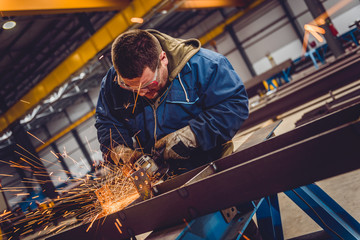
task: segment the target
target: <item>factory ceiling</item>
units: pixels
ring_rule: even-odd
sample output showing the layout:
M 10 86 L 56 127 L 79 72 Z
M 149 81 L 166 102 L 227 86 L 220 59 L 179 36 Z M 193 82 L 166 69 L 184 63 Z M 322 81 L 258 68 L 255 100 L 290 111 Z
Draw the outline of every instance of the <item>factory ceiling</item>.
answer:
M 46 98 L 39 96 L 36 104 L 29 107 L 27 112 L 17 108 L 17 104 L 29 104 L 25 96 L 37 88 L 38 84 L 46 78 L 74 52 L 99 31 L 113 18 L 117 17 L 126 7 L 135 8 L 137 3 L 146 1 L 137 0 L 129 1 L 112 0 L 106 1 L 95 0 L 91 1 L 79 1 L 78 5 L 71 1 L 56 1 L 48 6 L 43 6 L 43 1 L 33 0 L 30 6 L 14 4 L 18 1 L 5 0 L 0 9 L 1 18 L 0 22 L 1 26 L 5 21 L 12 20 L 16 22 L 16 27 L 8 30 L 0 29 L 0 87 L 0 143 L 2 142 L 5 129 L 12 124 L 19 124 L 20 120 L 24 120 L 25 114 L 32 115 L 30 120 L 25 120 L 27 130 L 35 129 L 48 121 L 56 114 L 74 102 L 74 98 L 97 86 L 110 64 L 109 57 L 109 45 L 99 50 L 97 54 L 78 69 L 85 73 L 85 82 L 79 72 L 73 72 L 62 85 L 57 86 L 51 91 L 46 91 Z M 144 17 L 144 23 L 130 26 L 137 28 L 154 28 L 173 36 L 178 37 L 184 34 L 216 11 L 222 11 L 224 18 L 229 18 L 241 9 L 245 9 L 251 4 L 258 1 L 250 0 L 206 0 L 160 1 L 150 0 L 157 3 L 156 7 L 148 10 Z M 22 113 L 17 118 L 3 123 L 11 109 Z M 80 2 L 91 2 L 86 5 Z M 100 3 L 104 5 L 95 5 Z

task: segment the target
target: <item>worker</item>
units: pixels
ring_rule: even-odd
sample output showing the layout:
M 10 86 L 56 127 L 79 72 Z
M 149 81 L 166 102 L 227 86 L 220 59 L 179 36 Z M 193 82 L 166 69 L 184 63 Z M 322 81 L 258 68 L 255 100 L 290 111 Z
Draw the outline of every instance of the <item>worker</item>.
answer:
M 128 31 L 118 36 L 112 44 L 111 54 L 113 65 L 102 80 L 100 92 L 96 110 L 96 126 L 101 149 L 106 160 L 119 164 L 131 165 L 138 158 L 144 154 L 161 153 L 163 161 L 168 163 L 173 171 L 178 174 L 216 159 L 232 152 L 233 146 L 231 140 L 248 116 L 248 98 L 243 83 L 227 59 L 220 54 L 203 48 L 198 40 L 194 39 L 183 40 L 174 38 L 155 30 L 137 30 Z M 250 239 L 260 239 L 258 231 L 252 220 L 248 232 L 253 232 Z
M 106 159 L 116 163 L 132 163 L 144 153 L 151 154 L 154 150 L 162 152 L 164 161 L 168 162 L 172 169 L 190 169 L 219 158 L 226 151 L 231 153 L 232 145 L 230 141 L 248 116 L 248 99 L 243 83 L 227 59 L 222 55 L 200 47 L 200 42 L 195 39 L 183 40 L 174 38 L 154 30 L 141 30 L 137 29 L 128 31 L 118 36 L 112 44 L 111 54 L 113 65 L 102 80 L 100 92 L 96 110 L 96 126 L 101 149 Z

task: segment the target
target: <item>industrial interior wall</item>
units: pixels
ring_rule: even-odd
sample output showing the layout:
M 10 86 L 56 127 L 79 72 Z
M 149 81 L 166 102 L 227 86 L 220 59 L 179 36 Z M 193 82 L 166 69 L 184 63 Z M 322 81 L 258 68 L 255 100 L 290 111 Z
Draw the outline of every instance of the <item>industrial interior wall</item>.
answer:
M 289 59 L 295 59 L 301 56 L 302 40 L 297 37 L 283 9 L 278 0 L 269 1 L 250 14 L 248 14 L 237 21 L 233 24 L 237 36 L 253 66 L 257 74 L 264 72 L 272 67 L 266 55 L 270 54 L 277 64 Z M 233 66 L 244 82 L 249 81 L 252 77 L 229 34 L 225 32 L 215 39 L 217 51 L 228 57 Z M 360 5 L 359 1 L 354 0 L 333 14 L 331 18 L 340 35 L 341 34 L 348 31 L 349 27 L 355 20 L 359 19 Z M 302 26 L 312 21 L 313 19 L 303 0 L 296 1 L 292 0 L 287 0 L 288 3 L 298 23 Z M 187 33 L 184 37 L 197 37 L 202 28 L 208 25 L 212 25 L 211 21 L 206 21 Z M 324 7 L 329 10 L 340 1 L 329 0 L 324 2 Z M 215 49 L 208 43 L 204 46 L 213 50 Z M 316 41 L 311 35 L 309 41 Z M 320 47 L 320 42 L 316 44 Z
M 277 0 L 268 1 L 268 2 L 253 12 L 234 22 L 233 27 L 237 35 L 257 74 L 259 74 L 271 68 L 271 65 L 266 56 L 268 53 L 272 56 L 277 64 L 289 58 L 294 59 L 299 57 L 301 53 L 302 40 L 298 39 L 286 16 L 284 11 Z M 204 47 L 214 50 L 228 57 L 233 66 L 244 82 L 248 81 L 252 77 L 243 59 L 233 41 L 228 33 L 226 31 L 215 39 L 216 47 L 207 43 Z M 84 175 L 89 169 L 89 165 L 79 148 L 78 144 L 70 132 L 55 142 L 61 153 L 64 153 L 64 146 L 66 152 L 69 156 L 65 161 L 69 168 L 72 174 L 79 177 Z M 96 131 L 93 125 L 94 118 L 92 118 L 76 128 L 82 142 L 89 153 L 93 161 L 101 161 L 101 156 L 97 140 Z M 348 29 L 348 25 L 355 20 L 359 18 L 360 6 L 359 1 L 355 0 L 336 14 L 331 18 L 341 34 Z M 193 37 L 198 38 L 204 35 L 208 31 L 224 21 L 223 15 L 217 10 L 214 14 L 180 37 L 185 38 Z M 313 19 L 307 9 L 303 0 L 289 0 L 288 2 L 296 18 L 302 26 Z M 89 104 L 81 101 L 75 103 L 70 107 L 65 110 L 73 123 L 84 114 L 90 111 Z M 51 122 L 47 126 L 52 135 L 59 131 L 67 125 L 70 125 L 66 115 Z M 53 163 L 57 161 L 54 155 L 50 152 L 53 148 L 49 147 L 39 153 L 41 157 Z M 99 88 L 93 88 L 89 93 L 92 103 L 96 105 Z M 324 3 L 327 9 L 333 6 L 337 1 L 330 0 Z M 44 136 L 43 139 L 47 139 L 41 128 L 33 134 L 37 136 Z M 53 181 L 57 181 L 58 185 L 62 183 L 62 178 L 57 178 L 52 176 Z M 49 173 L 55 167 L 48 165 Z M 35 147 L 41 144 L 34 140 Z M 58 173 L 62 169 L 58 164 Z
M 63 155 L 65 163 L 68 167 L 73 177 L 78 178 L 80 178 L 84 176 L 89 172 L 90 172 L 91 168 L 84 155 L 79 145 L 76 141 L 71 132 L 60 138 L 59 141 L 56 141 L 56 144 L 59 150 Z M 85 138 L 84 140 L 81 142 L 85 142 Z M 83 124 L 86 125 L 86 123 Z
M 65 113 L 66 109 L 65 108 L 64 112 L 61 112 L 51 119 L 51 121 L 47 122 L 46 127 L 51 135 L 54 135 L 61 131 L 63 129 L 70 124 L 70 122 Z
M 95 123 L 95 118 L 91 118 L 85 122 L 80 126 L 77 129 L 78 132 L 81 140 L 88 152 L 89 152 L 91 159 L 94 163 L 95 164 L 99 164 L 100 161 L 102 161 L 102 154 L 100 150 L 100 145 L 97 138 L 97 131 L 94 125 Z

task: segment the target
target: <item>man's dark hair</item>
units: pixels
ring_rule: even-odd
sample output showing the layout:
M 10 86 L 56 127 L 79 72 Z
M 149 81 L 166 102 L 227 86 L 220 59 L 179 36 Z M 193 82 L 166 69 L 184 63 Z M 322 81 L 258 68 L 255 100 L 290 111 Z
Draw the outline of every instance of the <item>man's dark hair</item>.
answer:
M 153 35 L 146 31 L 138 29 L 134 29 L 126 32 L 118 36 L 113 42 L 111 51 L 112 59 L 113 64 L 116 71 L 121 77 L 130 79 L 140 77 L 144 71 L 145 67 L 149 67 L 153 71 L 155 71 L 159 60 L 159 56 L 162 50 L 159 42 Z

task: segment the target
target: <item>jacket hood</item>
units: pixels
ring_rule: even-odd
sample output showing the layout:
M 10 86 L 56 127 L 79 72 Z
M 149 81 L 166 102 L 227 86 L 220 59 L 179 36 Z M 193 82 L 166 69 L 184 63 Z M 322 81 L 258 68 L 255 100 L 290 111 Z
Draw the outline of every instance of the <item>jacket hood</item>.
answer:
M 166 52 L 168 60 L 168 64 L 169 80 L 172 81 L 182 69 L 192 56 L 196 54 L 201 48 L 201 44 L 199 40 L 195 39 L 189 39 L 185 40 L 172 37 L 166 34 L 160 32 L 156 30 L 149 29 L 147 31 L 156 37 L 160 43 L 162 49 Z

